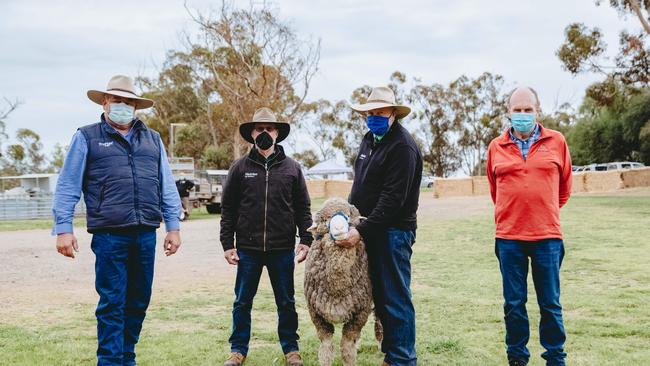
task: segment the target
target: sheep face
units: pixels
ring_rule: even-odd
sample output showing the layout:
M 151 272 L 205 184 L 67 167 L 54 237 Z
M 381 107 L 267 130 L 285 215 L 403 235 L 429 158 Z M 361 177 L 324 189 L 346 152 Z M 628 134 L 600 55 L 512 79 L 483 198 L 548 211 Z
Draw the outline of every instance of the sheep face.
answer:
M 340 198 L 331 198 L 326 201 L 321 209 L 315 215 L 314 225 L 310 229 L 316 237 L 322 237 L 329 234 L 333 240 L 342 240 L 347 238 L 349 227 L 358 225 L 360 220 L 359 211 L 345 200 Z

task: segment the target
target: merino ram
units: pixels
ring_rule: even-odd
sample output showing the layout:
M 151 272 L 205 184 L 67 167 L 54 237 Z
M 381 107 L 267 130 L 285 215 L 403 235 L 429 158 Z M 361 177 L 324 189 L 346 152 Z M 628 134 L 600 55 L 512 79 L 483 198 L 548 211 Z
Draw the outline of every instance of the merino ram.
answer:
M 305 273 L 304 290 L 310 315 L 321 343 L 318 355 L 320 366 L 330 366 L 334 358 L 334 346 L 333 342 L 334 324 L 343 324 L 341 344 L 341 355 L 344 366 L 356 365 L 357 345 L 361 331 L 372 311 L 372 290 L 368 272 L 367 256 L 363 240 L 350 249 L 336 245 L 335 240 L 346 238 L 350 226 L 359 225 L 360 216 L 358 210 L 346 201 L 339 198 L 333 198 L 326 201 L 323 206 L 315 215 L 314 225 L 310 228 L 315 238 L 307 257 Z M 375 318 L 375 336 L 380 343 L 383 336 L 381 325 Z

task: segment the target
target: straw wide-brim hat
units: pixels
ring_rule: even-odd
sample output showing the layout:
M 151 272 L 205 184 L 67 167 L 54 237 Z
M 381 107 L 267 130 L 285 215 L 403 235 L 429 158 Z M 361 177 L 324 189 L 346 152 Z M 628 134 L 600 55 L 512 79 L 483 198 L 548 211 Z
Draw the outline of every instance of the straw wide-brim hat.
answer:
M 239 129 L 240 134 L 246 141 L 253 144 L 255 143 L 251 135 L 256 123 L 274 123 L 278 131 L 278 136 L 276 140 L 276 144 L 282 141 L 290 134 L 290 125 L 286 122 L 278 121 L 272 110 L 266 107 L 264 107 L 256 110 L 251 121 L 244 122 L 240 124 Z
M 133 81 L 130 77 L 123 75 L 114 75 L 109 81 L 105 91 L 99 90 L 88 90 L 87 95 L 90 100 L 100 105 L 103 105 L 104 97 L 106 95 L 113 95 L 131 99 L 136 101 L 135 109 L 144 109 L 152 107 L 154 104 L 153 100 L 141 97 L 136 94 Z
M 407 106 L 397 104 L 394 92 L 389 87 L 374 87 L 366 102 L 362 104 L 356 104 L 351 106 L 352 109 L 358 112 L 365 112 L 376 109 L 388 107 L 393 107 L 396 111 L 396 118 L 399 119 L 406 117 L 411 112 L 411 108 Z

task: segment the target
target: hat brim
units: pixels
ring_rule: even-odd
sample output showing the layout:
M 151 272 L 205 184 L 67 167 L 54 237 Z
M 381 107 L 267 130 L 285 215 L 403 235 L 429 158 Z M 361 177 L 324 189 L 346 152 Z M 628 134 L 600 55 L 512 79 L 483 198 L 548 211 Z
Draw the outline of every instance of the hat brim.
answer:
M 142 98 L 128 92 L 118 91 L 117 90 L 111 91 L 89 90 L 87 93 L 88 98 L 96 104 L 103 105 L 104 97 L 106 95 L 112 95 L 130 99 L 135 101 L 136 103 L 135 109 L 144 109 L 152 107 L 154 105 L 154 101 L 146 98 Z
M 378 102 L 373 102 L 369 103 L 352 105 L 351 108 L 356 111 L 361 113 L 376 109 L 391 107 L 396 109 L 396 118 L 401 119 L 407 116 L 411 112 L 411 108 L 407 106 L 401 105 L 396 105 L 388 103 Z
M 274 123 L 278 131 L 278 136 L 276 140 L 276 144 L 286 139 L 290 132 L 290 125 L 285 122 L 247 122 L 240 124 L 239 129 L 240 134 L 244 140 L 252 144 L 255 143 L 252 137 L 252 131 L 257 123 Z

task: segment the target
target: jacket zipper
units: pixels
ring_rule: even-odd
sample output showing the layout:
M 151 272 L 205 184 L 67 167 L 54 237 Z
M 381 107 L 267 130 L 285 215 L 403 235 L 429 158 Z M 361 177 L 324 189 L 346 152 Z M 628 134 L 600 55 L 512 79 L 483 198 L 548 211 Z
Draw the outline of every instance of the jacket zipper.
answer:
M 269 172 L 269 168 L 267 164 L 266 162 L 264 166 L 266 171 L 265 184 L 265 199 L 264 220 L 264 225 L 263 246 L 263 251 L 266 251 L 267 233 L 267 218 L 268 196 L 268 192 Z
M 138 199 L 139 191 L 137 181 L 137 174 L 134 161 L 132 145 L 125 138 L 121 133 L 116 132 L 116 135 L 120 138 L 127 150 L 128 160 L 130 166 L 132 171 L 132 175 L 134 187 L 134 207 L 137 223 L 140 224 L 141 222 L 141 215 L 139 209 L 139 197 Z M 136 131 L 135 130 L 132 139 L 135 138 Z
M 267 239 L 267 220 L 268 198 L 268 192 L 269 174 L 270 168 L 278 163 L 274 161 L 269 167 L 267 163 L 262 164 L 249 157 L 248 157 L 252 162 L 259 165 L 264 167 L 265 171 L 265 194 L 264 217 L 264 222 L 263 245 L 263 252 L 267 251 L 266 247 Z

